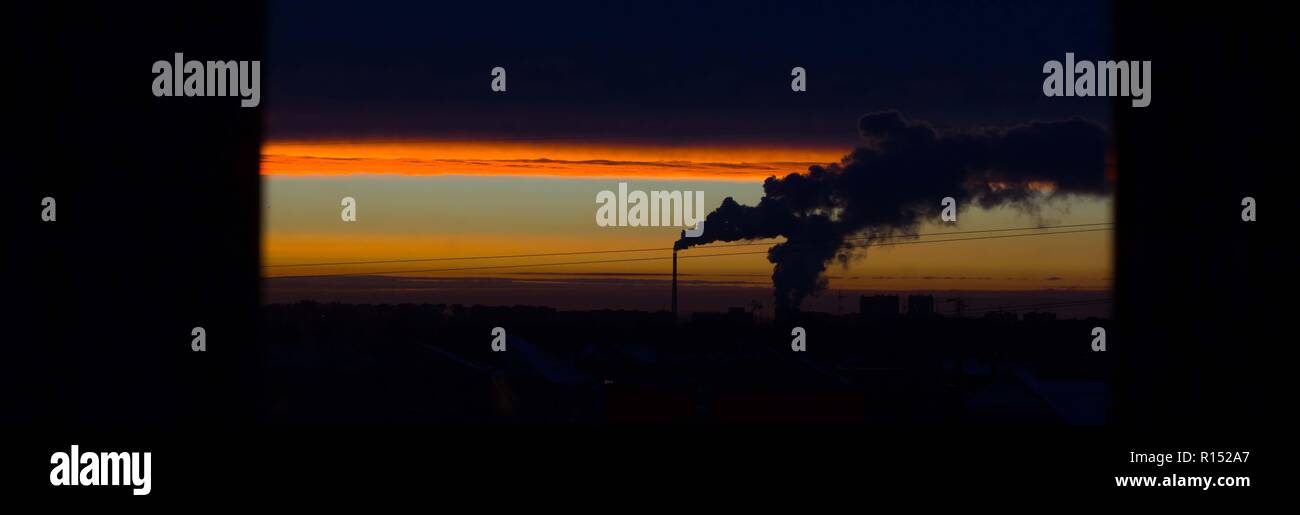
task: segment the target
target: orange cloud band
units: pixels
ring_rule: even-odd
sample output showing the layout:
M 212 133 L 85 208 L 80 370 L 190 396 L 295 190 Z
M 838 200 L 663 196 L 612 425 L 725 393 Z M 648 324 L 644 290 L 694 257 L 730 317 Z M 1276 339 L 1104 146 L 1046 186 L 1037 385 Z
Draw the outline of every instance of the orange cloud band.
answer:
M 844 149 L 816 148 L 727 147 L 680 147 L 563 143 L 463 142 L 270 142 L 263 147 L 261 174 L 266 175 L 339 175 L 362 174 L 504 176 L 543 176 L 577 178 L 632 178 L 733 181 L 751 181 L 805 171 L 809 165 L 838 161 Z

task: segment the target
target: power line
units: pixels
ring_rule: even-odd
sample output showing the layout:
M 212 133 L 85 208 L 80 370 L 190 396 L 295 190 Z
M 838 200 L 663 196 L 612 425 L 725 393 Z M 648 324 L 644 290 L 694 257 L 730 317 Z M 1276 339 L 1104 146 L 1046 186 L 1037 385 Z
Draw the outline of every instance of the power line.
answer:
M 335 262 L 300 263 L 288 264 L 263 265 L 263 268 L 274 268 L 376 264 L 391 264 L 398 263 L 501 259 L 570 256 L 615 253 L 631 253 L 672 250 L 671 246 L 650 248 L 580 251 L 503 255 L 424 258 Z M 1001 232 L 1089 227 L 1112 225 L 1111 221 L 1096 223 L 998 229 L 901 234 L 879 238 L 873 237 L 862 237 L 846 238 L 846 241 L 859 241 L 875 239 L 891 239 L 911 237 L 936 236 Z M 773 245 L 780 242 L 760 242 L 713 245 L 707 248 L 719 248 Z
M 264 277 L 267 279 L 360 276 L 461 271 L 559 266 L 665 260 L 673 259 L 672 256 L 595 260 L 562 262 L 464 267 L 366 272 L 350 272 L 330 274 L 320 274 Z M 888 245 L 923 244 L 964 241 L 996 239 L 1105 231 L 1111 228 L 1078 229 L 1077 230 L 989 236 L 920 241 L 909 241 L 881 244 Z M 679 259 L 689 259 L 747 255 L 767 254 L 767 251 L 745 252 L 679 256 Z
M 1091 227 L 1103 225 L 1112 225 L 1111 221 L 1096 223 L 1051 226 L 1016 228 L 1007 228 L 997 229 L 927 233 L 902 234 L 879 237 L 870 236 L 845 238 L 844 241 L 864 241 L 913 237 L 985 233 L 1017 231 L 1055 229 L 1085 227 Z M 746 246 L 771 245 L 776 243 L 769 242 L 765 243 L 749 243 L 713 245 L 708 248 L 742 247 Z M 923 242 L 906 242 L 904 243 L 882 243 L 878 245 L 893 245 L 911 243 L 925 243 Z M 948 241 L 946 240 L 930 240 L 934 241 Z M 1040 233 L 1044 235 L 1053 233 Z
M 267 277 L 267 279 L 298 278 L 343 276 L 362 276 L 391 274 L 457 271 L 518 268 L 553 266 L 563 266 L 587 264 L 616 263 L 663 260 L 670 260 L 672 256 L 654 257 L 580 261 L 503 265 L 496 265 L 429 269 L 401 270 L 373 272 L 350 272 L 334 274 L 319 274 L 292 276 L 281 276 Z M 751 252 L 682 256 L 678 259 L 700 258 L 759 254 L 766 254 L 766 250 L 761 252 Z
M 608 250 L 580 251 L 530 254 L 500 255 L 453 257 L 423 258 L 337 262 L 304 263 L 292 264 L 263 265 L 263 268 L 323 266 L 339 265 L 384 264 L 415 262 L 455 261 L 468 260 L 498 259 L 565 256 L 616 253 L 629 253 L 672 250 L 672 247 L 657 247 L 653 248 Z

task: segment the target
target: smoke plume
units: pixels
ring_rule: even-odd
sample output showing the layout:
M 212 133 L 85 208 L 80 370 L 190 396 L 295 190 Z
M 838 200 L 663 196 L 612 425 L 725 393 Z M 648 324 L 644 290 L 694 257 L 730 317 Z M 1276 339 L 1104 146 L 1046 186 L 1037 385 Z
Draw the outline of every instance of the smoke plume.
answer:
M 705 219 L 703 236 L 679 239 L 674 246 L 679 249 L 715 242 L 783 237 L 787 240 L 770 248 L 767 259 L 775 265 L 772 276 L 778 316 L 797 310 L 804 299 L 826 287 L 825 269 L 833 261 L 845 263 L 868 242 L 860 238 L 887 238 L 916 232 L 923 221 L 939 219 L 943 197 L 954 197 L 959 208 L 1012 206 L 1035 214 L 1044 203 L 1065 195 L 1106 195 L 1105 160 L 1108 137 L 1101 125 L 1080 119 L 1032 123 L 1004 128 L 961 130 L 938 130 L 924 123 L 908 120 L 895 111 L 868 113 L 858 121 L 863 143 L 835 164 L 810 166 L 806 173 L 766 178 L 763 197 L 756 206 L 744 206 L 729 197 Z

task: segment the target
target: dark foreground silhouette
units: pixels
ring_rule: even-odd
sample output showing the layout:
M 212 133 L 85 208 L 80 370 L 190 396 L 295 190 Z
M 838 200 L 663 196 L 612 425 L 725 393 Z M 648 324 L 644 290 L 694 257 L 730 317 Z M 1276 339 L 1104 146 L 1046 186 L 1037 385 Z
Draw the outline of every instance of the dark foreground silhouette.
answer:
M 302 303 L 264 306 L 263 336 L 268 350 L 268 417 L 272 422 L 347 423 L 714 423 L 1055 424 L 1089 425 L 1105 423 L 1112 395 L 1105 353 L 1092 352 L 1090 332 L 1098 320 L 1056 320 L 1046 313 L 1021 317 L 1008 313 L 954 317 L 877 317 L 804 313 L 780 322 L 756 321 L 750 312 L 698 313 L 676 324 L 668 312 L 606 311 L 557 311 L 549 308 L 426 305 L 363 305 Z M 807 351 L 791 351 L 791 328 L 805 328 Z M 506 329 L 506 351 L 492 351 L 493 327 Z

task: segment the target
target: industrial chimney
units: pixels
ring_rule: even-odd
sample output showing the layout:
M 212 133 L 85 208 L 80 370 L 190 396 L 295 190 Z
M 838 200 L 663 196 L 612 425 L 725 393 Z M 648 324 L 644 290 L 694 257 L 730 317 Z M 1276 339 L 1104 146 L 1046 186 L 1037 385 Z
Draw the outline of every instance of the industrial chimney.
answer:
M 677 283 L 677 278 L 678 274 L 677 269 L 677 263 L 678 249 L 673 249 L 672 272 L 672 291 L 671 306 L 673 321 L 675 324 L 678 320 L 678 306 Z

